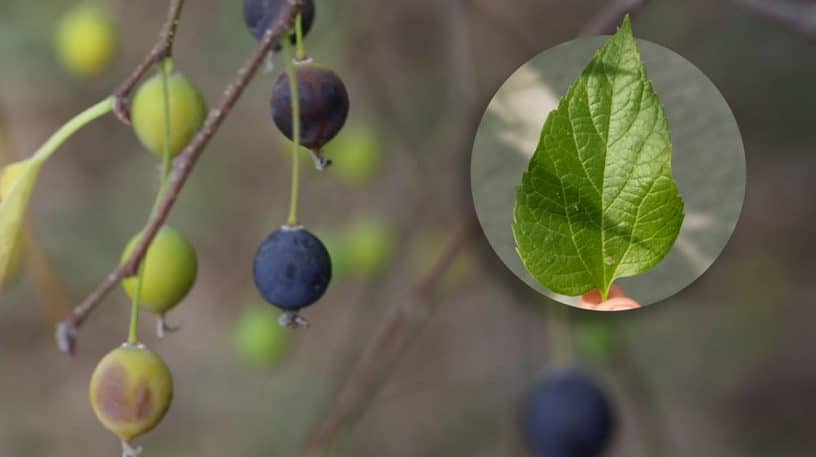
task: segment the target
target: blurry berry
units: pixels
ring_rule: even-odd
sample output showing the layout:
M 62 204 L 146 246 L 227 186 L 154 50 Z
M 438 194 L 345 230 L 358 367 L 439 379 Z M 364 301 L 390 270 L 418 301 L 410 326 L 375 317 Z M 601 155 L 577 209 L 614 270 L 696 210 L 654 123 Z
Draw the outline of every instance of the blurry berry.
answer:
M 141 345 L 136 346 L 125 344 L 107 354 L 99 363 L 93 373 L 90 384 L 90 399 L 92 407 L 97 417 L 104 426 L 118 436 L 124 443 L 148 432 L 158 425 L 170 406 L 173 394 L 173 383 L 171 374 L 165 363 L 157 354 Z
M 278 315 L 273 309 L 267 306 L 251 306 L 242 311 L 236 324 L 234 335 L 234 344 L 236 352 L 243 362 L 252 365 L 260 366 L 272 364 L 279 361 L 284 356 L 291 345 L 291 338 L 292 334 L 278 325 Z
M 282 8 L 290 0 L 244 0 L 244 20 L 250 32 L 256 39 L 260 41 L 269 27 L 278 19 Z M 301 15 L 302 29 L 304 37 L 307 35 L 313 24 L 315 16 L 315 5 L 313 0 L 305 0 L 302 5 L 301 10 Z M 291 40 L 293 44 L 296 39 L 293 26 Z
M 577 346 L 584 356 L 600 363 L 609 363 L 614 359 L 618 352 L 622 343 L 621 338 L 613 323 L 594 316 L 583 318 L 577 327 L 574 333 Z
M 202 125 L 207 115 L 207 108 L 203 96 L 197 87 L 179 72 L 168 75 L 169 110 L 170 114 L 170 131 L 169 152 L 172 158 L 181 153 Z M 165 135 L 165 109 L 162 76 L 158 74 L 145 81 L 135 95 L 131 108 L 132 124 L 137 136 L 146 148 L 160 157 L 164 157 Z
M 315 236 L 301 227 L 289 227 L 285 226 L 269 235 L 261 244 L 256 254 L 253 267 L 254 281 L 261 295 L 271 304 L 286 311 L 295 312 L 316 302 L 324 293 L 328 287 L 332 273 L 330 257 L 323 243 Z
M 361 185 L 371 180 L 376 174 L 381 163 L 381 146 L 377 135 L 368 128 L 359 127 L 347 128 L 329 145 L 325 149 L 326 154 L 337 159 L 333 165 L 331 170 L 334 175 L 345 183 L 353 185 Z
M 320 151 L 324 145 L 337 135 L 345 123 L 349 112 L 349 97 L 343 82 L 334 72 L 322 66 L 311 64 L 297 65 L 296 71 L 300 104 L 301 136 L 301 145 L 316 152 Z M 288 75 L 284 73 L 275 81 L 271 102 L 271 111 L 275 123 L 287 138 L 293 141 L 292 126 L 291 95 Z
M 161 316 L 179 303 L 187 294 L 193 286 L 197 273 L 197 257 L 194 249 L 181 233 L 170 227 L 164 226 L 158 233 L 148 250 L 147 255 L 142 266 L 143 272 L 141 295 L 141 303 L 143 307 Z M 122 283 L 124 288 L 129 297 L 133 298 L 136 290 L 138 277 L 127 278 Z M 126 260 L 136 248 L 142 233 L 134 236 L 129 242 L 122 256 L 122 261 Z
M 394 243 L 394 237 L 391 228 L 383 222 L 373 219 L 365 219 L 356 222 L 347 229 L 344 238 L 347 261 L 353 274 L 368 280 L 381 272 L 392 258 Z
M 612 408 L 606 395 L 591 377 L 582 373 L 570 371 L 552 376 L 536 387 L 528 396 L 522 418 L 525 441 L 537 457 L 594 457 L 600 455 L 606 447 L 612 435 L 614 424 Z
M 115 55 L 117 44 L 117 32 L 114 22 L 107 12 L 97 6 L 90 4 L 83 4 L 72 9 L 62 17 L 58 25 L 55 40 L 56 52 L 63 66 L 74 75 L 82 78 L 96 75 L 106 69 Z
M 350 262 L 348 250 L 343 237 L 338 231 L 330 228 L 322 228 L 316 231 L 316 235 L 320 238 L 330 255 L 332 267 L 332 280 L 336 281 L 350 274 L 352 269 Z

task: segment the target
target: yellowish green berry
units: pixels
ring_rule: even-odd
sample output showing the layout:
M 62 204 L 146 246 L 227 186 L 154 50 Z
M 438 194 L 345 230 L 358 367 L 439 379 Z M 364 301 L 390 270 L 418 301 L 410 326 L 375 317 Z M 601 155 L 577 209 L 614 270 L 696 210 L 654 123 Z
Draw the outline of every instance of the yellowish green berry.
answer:
M 158 233 L 148 250 L 142 265 L 142 284 L 140 302 L 143 307 L 161 316 L 174 307 L 184 298 L 193 286 L 197 273 L 197 257 L 194 249 L 182 234 L 170 227 L 165 226 Z M 134 300 L 138 280 L 137 276 L 122 281 L 123 287 L 130 298 Z M 127 245 L 122 256 L 123 263 L 131 255 L 138 245 L 142 233 L 134 236 Z
M 106 11 L 98 6 L 90 4 L 83 4 L 74 8 L 65 14 L 58 23 L 55 39 L 56 52 L 60 61 L 69 72 L 78 77 L 83 78 L 94 76 L 100 73 L 107 68 L 115 56 L 117 47 L 117 29 L 114 21 Z
M 123 441 L 127 442 L 150 431 L 160 423 L 170 406 L 173 394 L 173 383 L 171 374 L 165 362 L 154 352 L 141 345 L 132 345 L 126 344 L 107 354 L 99 363 L 93 373 L 90 384 L 90 401 L 94 412 L 101 423 Z
M 180 73 L 174 72 L 168 75 L 169 127 L 169 155 L 174 157 L 181 153 L 202 125 L 206 117 L 207 111 L 206 103 L 198 87 Z M 133 127 L 137 136 L 145 147 L 156 155 L 163 157 L 165 153 L 165 136 L 166 132 L 165 119 L 164 88 L 161 74 L 157 74 L 144 82 L 135 95 L 131 107 L 131 118 Z

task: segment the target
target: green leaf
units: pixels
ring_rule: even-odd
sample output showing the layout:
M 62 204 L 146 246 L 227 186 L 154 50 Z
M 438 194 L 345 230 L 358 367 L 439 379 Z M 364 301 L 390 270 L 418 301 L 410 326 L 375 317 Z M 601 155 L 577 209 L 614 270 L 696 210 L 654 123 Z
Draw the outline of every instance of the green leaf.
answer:
M 575 297 L 599 288 L 604 298 L 615 279 L 640 274 L 654 267 L 667 255 L 677 237 L 684 217 L 683 202 L 671 173 L 671 142 L 664 110 L 648 78 L 627 18 L 617 32 L 595 55 L 545 122 L 539 144 L 517 190 L 513 229 L 518 254 L 529 273 L 544 286 L 557 293 Z
M 20 231 L 33 188 L 38 176 L 43 161 L 33 158 L 11 164 L 0 170 L 0 293 L 7 278 L 11 271 L 16 247 L 20 240 Z

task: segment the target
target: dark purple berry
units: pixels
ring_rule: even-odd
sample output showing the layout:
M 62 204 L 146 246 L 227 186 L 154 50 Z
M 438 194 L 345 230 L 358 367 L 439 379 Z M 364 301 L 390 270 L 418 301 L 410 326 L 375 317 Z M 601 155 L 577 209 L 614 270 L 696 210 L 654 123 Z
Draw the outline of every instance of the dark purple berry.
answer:
M 296 71 L 300 104 L 301 138 L 300 144 L 318 153 L 323 146 L 336 136 L 346 122 L 349 110 L 349 97 L 344 84 L 337 74 L 322 66 L 311 64 L 297 65 Z M 293 139 L 292 128 L 291 93 L 288 75 L 283 74 L 275 81 L 271 102 L 271 111 L 275 124 L 289 139 Z
M 289 0 L 244 0 L 244 20 L 250 32 L 256 39 L 260 41 L 269 27 L 277 20 L 283 7 Z M 305 0 L 302 5 L 301 12 L 303 35 L 305 36 L 311 28 L 315 17 L 315 5 L 313 0 Z M 292 43 L 295 42 L 294 32 L 291 37 Z
M 311 233 L 301 227 L 291 227 L 285 226 L 271 234 L 263 241 L 257 251 L 253 268 L 254 281 L 261 295 L 271 304 L 286 311 L 295 312 L 316 302 L 324 293 L 328 287 L 332 274 L 330 257 L 323 243 Z
M 532 390 L 526 402 L 522 417 L 524 437 L 527 443 L 537 457 L 594 457 L 600 455 L 606 447 L 612 435 L 614 426 L 614 417 L 611 405 L 605 393 L 591 377 L 580 372 L 570 371 L 549 377 Z

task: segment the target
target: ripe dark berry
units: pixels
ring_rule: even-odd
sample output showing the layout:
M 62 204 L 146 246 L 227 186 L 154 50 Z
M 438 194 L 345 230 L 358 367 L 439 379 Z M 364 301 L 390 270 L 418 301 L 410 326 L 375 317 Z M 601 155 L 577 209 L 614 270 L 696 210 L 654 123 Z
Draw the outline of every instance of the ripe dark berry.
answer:
M 244 0 L 244 20 L 250 32 L 256 39 L 260 41 L 269 27 L 277 20 L 283 7 L 289 0 Z M 311 28 L 315 17 L 315 5 L 313 0 L 305 0 L 302 5 L 300 12 L 301 16 L 303 35 L 305 36 Z M 296 41 L 293 33 L 291 39 L 293 43 Z
M 296 72 L 300 105 L 301 145 L 312 150 L 318 160 L 324 162 L 318 164 L 325 166 L 327 161 L 319 154 L 322 147 L 337 135 L 344 125 L 349 114 L 349 98 L 345 85 L 336 73 L 322 66 L 313 64 L 297 65 Z M 293 137 L 290 84 L 288 75 L 284 73 L 275 81 L 271 102 L 271 111 L 275 124 L 292 141 Z
M 524 437 L 532 451 L 539 457 L 592 457 L 600 455 L 607 445 L 612 434 L 614 423 L 612 408 L 606 395 L 592 378 L 579 372 L 565 372 L 549 378 L 535 388 L 528 397 L 522 417 Z
M 291 319 L 297 317 L 295 313 L 317 301 L 327 289 L 332 276 L 331 261 L 327 250 L 320 240 L 304 228 L 284 226 L 271 234 L 262 242 L 257 251 L 253 267 L 254 281 L 261 295 L 271 304 L 288 312 L 281 324 L 292 324 Z

